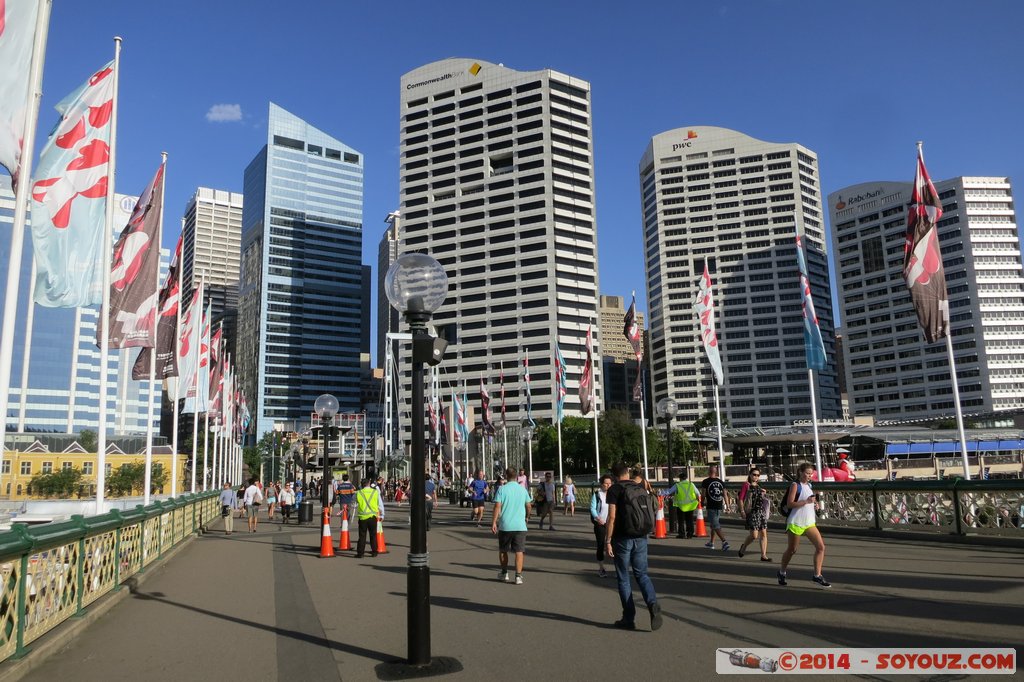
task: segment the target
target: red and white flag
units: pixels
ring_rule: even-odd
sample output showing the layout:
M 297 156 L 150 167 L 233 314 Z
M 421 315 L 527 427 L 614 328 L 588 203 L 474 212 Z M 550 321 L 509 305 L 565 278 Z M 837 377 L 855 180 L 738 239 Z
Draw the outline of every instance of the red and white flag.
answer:
M 39 7 L 41 3 L 37 0 L 0 0 L 0 92 L 0 165 L 6 168 L 12 177 L 12 189 L 16 187 L 21 163 L 24 130 L 32 99 L 29 92 L 31 85 L 31 62 Z
M 705 260 L 703 273 L 699 285 L 699 290 L 694 305 L 694 309 L 700 324 L 702 343 L 716 378 L 716 382 L 719 386 L 723 385 L 723 375 L 720 354 L 715 325 L 715 311 L 712 287 L 707 261 Z
M 176 349 L 178 308 L 180 303 L 180 269 L 183 238 L 179 237 L 174 255 L 163 287 L 160 292 L 159 303 L 159 319 L 157 327 L 157 343 L 156 347 L 157 359 L 157 377 L 164 379 L 171 377 L 177 377 L 179 373 Z M 151 348 L 143 348 L 138 357 L 132 371 L 132 378 L 136 380 L 147 379 L 149 374 Z
M 919 147 L 911 205 L 908 213 L 903 272 L 920 325 L 928 342 L 933 343 L 947 336 L 949 332 L 949 305 L 942 259 L 937 230 L 937 224 L 943 214 L 941 202 L 928 174 Z
M 592 332 L 591 325 L 588 324 L 586 339 L 586 359 L 579 385 L 580 408 L 581 414 L 585 415 L 589 413 L 594 405 L 593 359 L 592 338 Z
M 110 283 L 109 344 L 111 348 L 152 347 L 156 344 L 156 328 L 159 293 L 158 288 L 160 224 L 163 200 L 163 178 L 165 166 L 161 164 L 152 180 L 136 203 L 128 222 L 114 246 Z
M 635 294 L 624 318 L 624 322 L 623 333 L 631 345 L 636 356 L 638 363 L 643 359 L 643 352 L 641 340 L 641 332 L 636 313 Z
M 198 368 L 199 354 L 195 351 L 201 343 L 201 328 L 202 321 L 201 298 L 201 288 L 196 288 L 193 293 L 191 304 L 182 312 L 178 346 L 178 362 L 180 373 L 180 397 L 185 398 L 189 390 L 194 390 Z
M 32 186 L 32 232 L 34 255 L 37 266 L 35 302 L 46 307 L 84 307 L 101 303 L 103 298 L 103 253 L 106 204 L 115 86 L 114 63 L 110 62 L 95 73 L 82 85 L 56 106 L 61 118 L 42 150 Z

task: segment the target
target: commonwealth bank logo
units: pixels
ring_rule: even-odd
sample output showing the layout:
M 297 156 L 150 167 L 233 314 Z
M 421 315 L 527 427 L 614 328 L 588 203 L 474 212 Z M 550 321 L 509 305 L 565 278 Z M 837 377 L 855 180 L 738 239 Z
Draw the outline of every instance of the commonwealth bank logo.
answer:
M 474 76 L 477 76 L 482 68 L 479 63 L 475 63 L 469 68 L 469 72 Z

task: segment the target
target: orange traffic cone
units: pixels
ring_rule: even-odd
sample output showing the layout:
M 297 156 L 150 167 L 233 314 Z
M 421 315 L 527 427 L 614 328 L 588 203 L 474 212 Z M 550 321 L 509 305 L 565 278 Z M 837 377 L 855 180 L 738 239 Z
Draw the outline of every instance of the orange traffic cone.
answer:
M 320 556 L 322 558 L 335 557 L 333 548 L 332 535 L 330 523 L 330 509 L 325 507 L 323 512 L 322 521 L 322 538 Z
M 705 538 L 703 537 L 708 537 L 704 519 L 703 510 L 701 505 L 699 502 L 697 510 L 695 529 L 696 531 L 694 537 Z
M 340 551 L 350 550 L 351 548 L 348 514 L 348 504 L 342 504 L 342 518 L 338 549 Z
M 659 505 L 655 516 L 654 539 L 663 539 L 667 537 L 667 530 L 664 509 L 664 502 L 663 498 L 659 497 Z
M 377 535 L 376 539 L 377 553 L 382 554 L 388 552 L 386 545 L 383 529 L 383 519 L 378 519 L 377 528 Z

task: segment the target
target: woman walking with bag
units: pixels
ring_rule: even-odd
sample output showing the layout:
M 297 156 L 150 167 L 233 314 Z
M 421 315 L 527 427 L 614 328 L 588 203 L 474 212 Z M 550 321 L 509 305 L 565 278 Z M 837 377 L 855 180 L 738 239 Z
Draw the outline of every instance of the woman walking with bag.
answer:
M 737 552 L 740 559 L 744 556 L 746 548 L 755 540 L 759 540 L 761 552 L 761 561 L 772 561 L 767 555 L 767 522 L 770 511 L 770 499 L 759 483 L 760 472 L 756 469 L 751 469 L 748 474 L 748 480 L 740 494 L 740 501 L 741 509 L 745 514 L 745 527 L 750 533 Z
M 811 477 L 815 469 L 813 465 L 805 462 L 798 467 L 798 482 L 792 483 L 787 491 L 784 504 L 788 512 L 787 521 L 787 532 L 788 546 L 782 558 L 777 576 L 779 585 L 787 586 L 786 572 L 789 562 L 797 550 L 801 537 L 806 536 L 815 548 L 814 559 L 814 571 L 812 581 L 825 588 L 832 586 L 821 574 L 825 550 L 825 545 L 816 525 L 816 517 L 815 512 L 817 505 L 816 497 L 810 485 Z

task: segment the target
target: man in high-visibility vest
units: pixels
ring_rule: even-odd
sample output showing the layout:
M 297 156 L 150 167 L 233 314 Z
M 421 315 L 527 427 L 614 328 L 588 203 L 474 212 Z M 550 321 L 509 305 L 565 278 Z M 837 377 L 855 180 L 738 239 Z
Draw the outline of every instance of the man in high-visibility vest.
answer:
M 694 536 L 694 511 L 699 505 L 699 494 L 694 484 L 688 480 L 688 474 L 685 469 L 680 473 L 678 482 L 666 490 L 660 492 L 659 495 L 663 497 L 672 496 L 674 513 L 678 514 L 678 530 L 677 539 L 688 539 Z
M 363 558 L 368 534 L 370 540 L 371 558 L 378 555 L 376 540 L 378 519 L 381 517 L 382 503 L 379 490 L 372 486 L 370 479 L 364 479 L 361 483 L 362 487 L 356 494 L 359 535 L 356 558 Z

